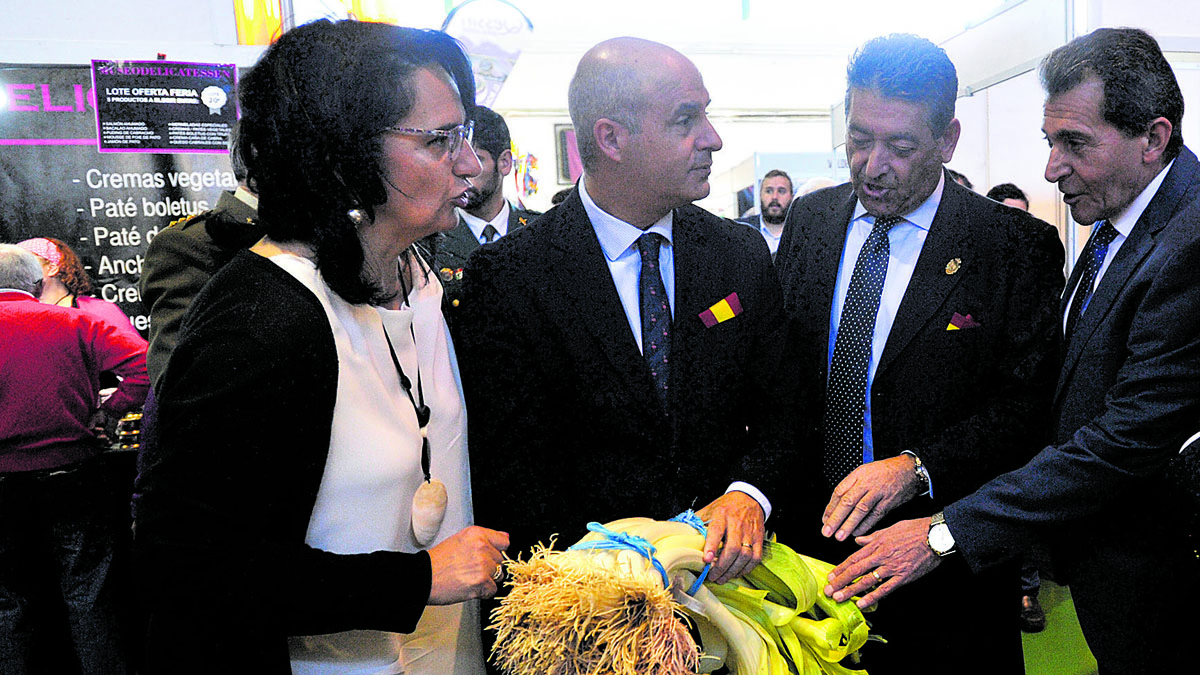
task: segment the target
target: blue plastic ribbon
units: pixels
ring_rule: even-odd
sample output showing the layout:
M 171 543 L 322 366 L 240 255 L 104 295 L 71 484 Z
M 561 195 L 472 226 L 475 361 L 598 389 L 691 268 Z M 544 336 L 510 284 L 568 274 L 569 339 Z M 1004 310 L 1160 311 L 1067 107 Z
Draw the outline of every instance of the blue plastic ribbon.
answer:
M 703 520 L 690 509 L 689 509 L 670 519 L 673 522 L 681 522 L 689 525 L 698 531 L 701 536 L 707 537 L 707 527 Z M 711 563 L 705 565 L 701 572 L 696 579 L 687 592 L 687 595 L 694 596 L 703 584 L 711 568 Z
M 691 526 L 698 531 L 701 536 L 707 537 L 707 527 L 703 520 L 692 510 L 689 509 L 670 519 L 671 522 L 680 522 Z
M 590 522 L 587 527 L 589 531 L 603 535 L 604 539 L 582 542 L 573 545 L 567 550 L 584 550 L 595 549 L 599 550 L 612 549 L 624 549 L 633 550 L 649 560 L 662 576 L 664 588 L 668 588 L 670 584 L 667 573 L 661 562 L 654 557 L 656 549 L 649 541 L 642 537 L 608 529 L 597 522 Z

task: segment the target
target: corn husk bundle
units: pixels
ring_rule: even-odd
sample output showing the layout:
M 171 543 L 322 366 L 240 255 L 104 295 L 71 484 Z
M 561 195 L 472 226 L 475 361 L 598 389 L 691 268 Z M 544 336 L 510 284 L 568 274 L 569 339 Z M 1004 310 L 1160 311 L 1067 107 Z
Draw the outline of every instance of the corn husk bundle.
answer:
M 588 527 L 592 532 L 566 551 L 538 545 L 527 559 L 508 562 L 507 594 L 492 613 L 490 628 L 497 633 L 491 661 L 511 675 L 680 675 L 712 672 L 724 665 L 732 675 L 817 675 L 821 673 L 866 675 L 841 665 L 841 660 L 857 661 L 857 651 L 870 639 L 868 623 L 852 601 L 836 603 L 819 592 L 832 565 L 798 554 L 780 543 L 765 541 L 762 564 L 743 578 L 719 585 L 704 581 L 702 524 L 631 518 Z M 699 646 L 688 629 L 688 622 L 695 626 Z

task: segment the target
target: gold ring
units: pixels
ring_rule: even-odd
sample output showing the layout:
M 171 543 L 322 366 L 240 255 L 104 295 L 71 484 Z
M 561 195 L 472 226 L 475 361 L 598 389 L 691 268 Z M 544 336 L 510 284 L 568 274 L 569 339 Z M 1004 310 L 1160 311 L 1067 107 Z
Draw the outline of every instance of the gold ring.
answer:
M 753 545 L 747 542 L 742 542 L 741 545 L 744 548 L 748 548 L 752 549 Z
M 881 577 L 878 572 L 878 569 L 874 569 L 871 573 L 875 579 L 877 585 L 883 582 Z
M 502 564 L 498 564 L 494 572 L 491 577 L 494 581 L 499 582 L 504 576 L 504 570 Z

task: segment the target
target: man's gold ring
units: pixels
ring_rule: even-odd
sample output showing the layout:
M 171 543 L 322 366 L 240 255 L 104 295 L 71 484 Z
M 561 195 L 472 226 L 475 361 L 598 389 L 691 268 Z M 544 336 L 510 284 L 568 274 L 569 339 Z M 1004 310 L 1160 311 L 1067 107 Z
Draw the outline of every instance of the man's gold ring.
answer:
M 752 549 L 753 545 L 747 542 L 742 542 L 741 545 L 744 548 L 748 548 Z
M 875 579 L 877 585 L 883 582 L 881 577 L 878 572 L 878 569 L 874 569 L 871 573 Z

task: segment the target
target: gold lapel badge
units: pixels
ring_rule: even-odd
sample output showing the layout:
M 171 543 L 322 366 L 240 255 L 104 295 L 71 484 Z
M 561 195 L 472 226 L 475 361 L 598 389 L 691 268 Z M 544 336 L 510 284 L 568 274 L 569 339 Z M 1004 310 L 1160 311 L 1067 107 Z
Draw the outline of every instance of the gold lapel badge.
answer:
M 441 277 L 443 281 L 451 281 L 454 277 L 454 272 L 449 268 L 443 268 L 439 271 Z
M 947 263 L 945 267 L 945 273 L 948 275 L 952 275 L 956 273 L 961 267 L 962 263 L 961 258 L 954 258 Z
M 524 226 L 527 225 L 527 218 L 523 217 L 518 217 L 518 222 L 520 226 Z

